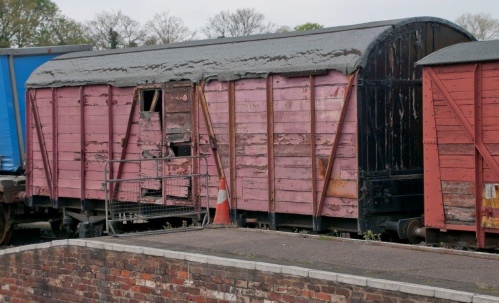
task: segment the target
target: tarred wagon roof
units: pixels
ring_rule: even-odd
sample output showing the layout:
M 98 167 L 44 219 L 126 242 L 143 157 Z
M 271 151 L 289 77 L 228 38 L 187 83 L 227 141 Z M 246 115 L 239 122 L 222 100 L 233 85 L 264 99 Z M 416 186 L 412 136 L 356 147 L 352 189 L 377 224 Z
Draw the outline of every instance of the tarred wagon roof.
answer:
M 422 65 L 441 65 L 461 63 L 478 62 L 499 60 L 499 40 L 492 40 L 490 41 L 478 41 L 461 43 L 449 46 L 433 53 L 420 60 L 415 64 Z
M 411 18 L 383 21 L 347 26 L 342 26 L 309 31 L 204 40 L 145 47 L 76 53 L 59 57 L 38 68 L 27 81 L 26 87 L 52 87 L 109 84 L 115 86 L 134 86 L 138 84 L 157 83 L 179 80 L 190 80 L 196 82 L 203 80 L 215 79 L 226 81 L 248 78 L 264 77 L 273 73 L 286 73 L 309 72 L 324 70 L 335 70 L 348 74 L 353 73 L 357 68 L 365 66 L 369 53 L 378 40 L 382 39 L 394 29 L 415 22 L 432 22 L 444 24 L 462 30 L 454 24 L 442 19 L 430 17 Z

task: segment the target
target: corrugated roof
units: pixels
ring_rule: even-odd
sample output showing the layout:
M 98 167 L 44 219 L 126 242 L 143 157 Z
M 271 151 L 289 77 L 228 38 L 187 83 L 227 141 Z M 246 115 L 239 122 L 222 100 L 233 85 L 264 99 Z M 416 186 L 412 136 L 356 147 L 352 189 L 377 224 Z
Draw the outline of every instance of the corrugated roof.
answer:
M 364 58 L 376 41 L 394 28 L 413 22 L 433 21 L 455 27 L 455 25 L 443 19 L 428 17 L 421 17 L 368 23 L 356 25 L 336 27 L 310 31 L 228 38 L 186 42 L 147 47 L 77 53 L 62 56 L 45 64 L 36 70 L 28 80 L 26 86 L 31 88 L 108 84 L 115 86 L 134 86 L 138 84 L 159 83 L 175 80 L 189 80 L 196 82 L 205 79 L 217 79 L 225 81 L 247 78 L 264 77 L 272 73 L 288 73 L 321 70 L 337 70 L 346 74 L 352 73 L 359 67 L 366 63 Z
M 492 40 L 490 41 L 478 41 L 461 43 L 449 46 L 433 53 L 427 56 L 416 63 L 418 65 L 439 65 L 460 63 L 477 62 L 499 60 L 499 40 Z

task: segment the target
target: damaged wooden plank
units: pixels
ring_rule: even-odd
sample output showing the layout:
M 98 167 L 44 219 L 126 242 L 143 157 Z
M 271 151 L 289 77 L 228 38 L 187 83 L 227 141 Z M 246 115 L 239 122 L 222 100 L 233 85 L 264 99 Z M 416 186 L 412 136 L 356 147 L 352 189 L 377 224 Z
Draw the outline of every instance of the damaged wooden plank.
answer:
M 219 179 L 225 176 L 220 155 L 218 152 L 218 146 L 210 115 L 208 106 L 204 92 L 204 82 L 197 86 L 197 90 L 206 126 L 210 140 L 210 146 L 212 150 L 214 155 Z
M 319 216 L 321 215 L 327 193 L 332 170 L 337 149 L 340 139 L 340 135 L 342 127 L 344 123 L 345 118 L 349 102 L 352 92 L 356 77 L 357 73 L 350 75 L 350 77 L 347 86 L 346 93 L 344 96 L 343 105 L 335 136 L 334 137 L 333 145 L 331 149 L 331 152 L 326 170 L 325 180 L 321 194 L 321 195 L 315 216 Z

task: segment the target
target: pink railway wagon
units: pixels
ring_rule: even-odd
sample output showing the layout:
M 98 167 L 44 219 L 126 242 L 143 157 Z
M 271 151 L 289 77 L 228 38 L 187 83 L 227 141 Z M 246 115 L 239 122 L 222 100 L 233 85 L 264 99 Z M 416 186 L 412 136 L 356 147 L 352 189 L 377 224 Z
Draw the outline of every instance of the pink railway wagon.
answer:
M 434 243 L 445 242 L 460 246 L 472 245 L 481 248 L 497 247 L 499 243 L 499 73 L 499 40 L 482 42 L 469 42 L 451 46 L 441 50 L 421 60 L 418 64 L 423 66 L 424 142 L 425 213 L 424 224 L 427 228 L 427 241 Z
M 105 191 L 103 187 L 105 161 L 124 160 L 124 164 L 109 170 L 107 179 L 115 179 L 148 176 L 155 171 L 165 175 L 200 170 L 197 160 L 172 161 L 172 157 L 208 155 L 208 192 L 202 183 L 185 182 L 183 198 L 202 206 L 208 194 L 211 208 L 215 206 L 220 176 L 227 179 L 232 218 L 240 224 L 254 222 L 280 229 L 293 228 L 312 228 L 317 231 L 336 230 L 361 234 L 369 230 L 376 233 L 397 233 L 400 238 L 407 238 L 407 225 L 418 226 L 423 212 L 422 70 L 413 64 L 434 51 L 456 43 L 474 40 L 471 35 L 452 23 L 438 18 L 424 17 L 377 22 L 309 31 L 177 43 L 158 46 L 74 54 L 55 59 L 36 70 L 27 81 L 28 123 L 27 202 L 30 206 L 47 205 L 61 209 L 66 223 L 74 221 L 67 217 L 97 225 L 104 209 Z M 136 189 L 134 203 L 146 199 L 150 190 L 159 191 L 160 197 L 153 202 L 169 208 L 173 196 L 160 184 Z M 128 163 L 127 160 L 149 157 L 164 158 L 169 158 L 158 165 Z

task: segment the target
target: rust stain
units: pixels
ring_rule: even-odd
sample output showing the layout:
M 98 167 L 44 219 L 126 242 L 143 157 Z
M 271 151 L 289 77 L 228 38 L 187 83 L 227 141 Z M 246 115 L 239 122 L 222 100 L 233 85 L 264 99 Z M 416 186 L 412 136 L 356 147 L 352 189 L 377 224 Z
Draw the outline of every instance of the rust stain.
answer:
M 328 163 L 328 159 L 326 158 L 318 158 L 318 166 L 319 180 L 323 180 L 325 178 L 327 165 Z
M 482 193 L 483 200 L 482 198 L 482 214 L 484 209 L 486 214 L 482 216 L 482 227 L 487 228 L 499 229 L 499 218 L 494 216 L 494 209 L 497 214 L 497 210 L 499 210 L 499 184 L 492 185 L 494 184 L 488 184 L 492 187 L 488 191 L 493 190 L 493 192 L 487 192 L 485 186 Z
M 339 197 L 357 199 L 356 181 L 348 180 L 330 180 L 326 195 L 332 197 Z

